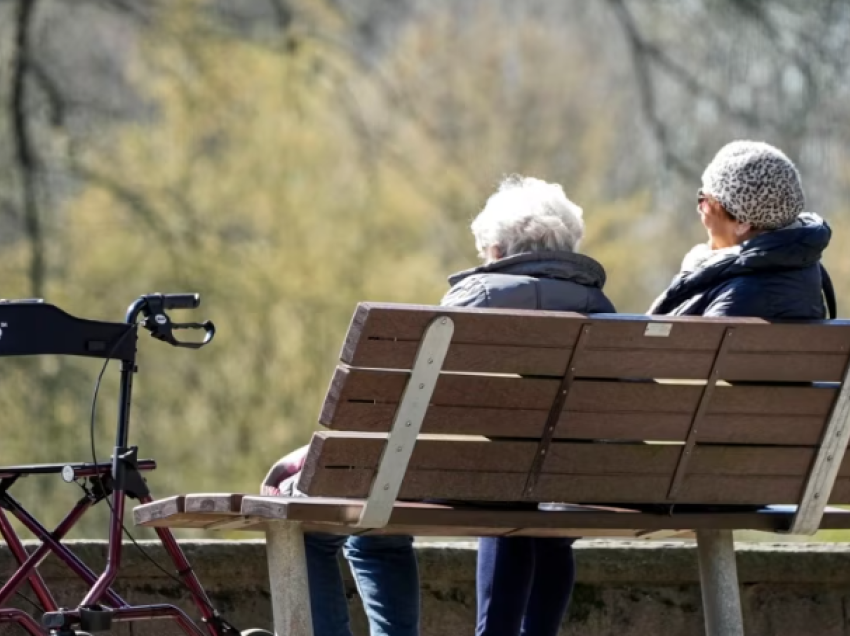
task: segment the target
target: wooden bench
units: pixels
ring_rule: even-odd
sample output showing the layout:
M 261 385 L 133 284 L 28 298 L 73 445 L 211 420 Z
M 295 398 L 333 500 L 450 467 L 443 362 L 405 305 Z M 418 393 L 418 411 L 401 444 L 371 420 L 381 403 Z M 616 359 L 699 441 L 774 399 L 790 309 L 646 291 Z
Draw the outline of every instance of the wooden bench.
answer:
M 275 498 L 233 494 L 188 494 L 136 507 L 135 522 L 147 526 L 266 531 L 276 632 L 287 636 L 312 634 L 302 532 L 311 530 L 347 534 L 403 534 L 449 536 L 541 536 L 656 538 L 679 532 L 696 532 L 707 635 L 720 636 L 743 634 L 732 533 L 736 528 L 811 535 L 819 528 L 850 529 L 850 515 L 826 504 L 850 504 L 850 462 L 843 457 L 850 433 L 846 376 L 850 357 L 850 321 L 772 324 L 758 319 L 677 318 L 472 309 L 365 303 L 356 308 L 319 420 L 329 431 L 315 433 L 298 487 L 309 498 Z M 568 502 L 554 510 L 538 510 L 527 503 Z

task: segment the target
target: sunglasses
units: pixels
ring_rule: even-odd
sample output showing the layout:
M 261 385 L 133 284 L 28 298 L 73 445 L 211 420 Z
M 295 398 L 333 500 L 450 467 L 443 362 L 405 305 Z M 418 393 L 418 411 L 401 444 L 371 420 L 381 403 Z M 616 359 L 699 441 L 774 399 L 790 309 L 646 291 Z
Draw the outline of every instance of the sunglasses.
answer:
M 709 194 L 705 193 L 703 189 L 699 189 L 697 192 L 697 201 L 698 207 L 704 202 L 712 198 Z M 732 214 L 726 210 L 726 208 L 720 205 L 720 209 L 725 216 L 732 220 L 737 221 L 737 218 Z

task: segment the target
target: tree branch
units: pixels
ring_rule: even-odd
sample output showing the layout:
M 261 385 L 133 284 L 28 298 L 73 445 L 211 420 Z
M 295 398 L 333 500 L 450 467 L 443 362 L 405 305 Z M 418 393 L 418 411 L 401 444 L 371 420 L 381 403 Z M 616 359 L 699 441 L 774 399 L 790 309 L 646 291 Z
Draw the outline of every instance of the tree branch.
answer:
M 640 97 L 641 106 L 644 116 L 654 135 L 667 164 L 689 180 L 693 181 L 699 179 L 699 171 L 675 153 L 671 147 L 668 137 L 667 130 L 657 111 L 655 94 L 649 62 L 649 45 L 643 40 L 632 15 L 623 0 L 608 0 L 609 4 L 621 25 L 630 49 Z
M 30 294 L 36 298 L 43 297 L 45 282 L 45 245 L 42 221 L 38 203 L 38 182 L 39 162 L 29 126 L 27 113 L 28 99 L 28 84 L 27 77 L 32 68 L 31 31 L 38 0 L 19 0 L 16 8 L 15 21 L 16 33 L 12 64 L 12 84 L 10 96 L 10 108 L 14 149 L 21 180 L 23 211 L 23 225 L 30 246 L 29 269 Z
M 30 77 L 45 93 L 49 107 L 51 125 L 59 127 L 63 125 L 66 119 L 67 111 L 69 104 L 55 80 L 49 74 L 43 66 L 38 60 L 30 58 L 28 61 L 28 70 Z

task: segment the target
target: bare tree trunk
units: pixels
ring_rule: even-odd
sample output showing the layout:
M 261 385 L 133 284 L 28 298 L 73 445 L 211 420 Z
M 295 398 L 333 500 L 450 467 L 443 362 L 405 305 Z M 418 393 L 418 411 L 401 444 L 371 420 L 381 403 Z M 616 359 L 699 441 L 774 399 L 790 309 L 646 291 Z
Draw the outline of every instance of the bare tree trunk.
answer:
M 30 246 L 29 267 L 30 294 L 34 297 L 43 297 L 45 282 L 45 255 L 44 236 L 37 195 L 39 166 L 27 119 L 27 79 L 30 69 L 32 56 L 30 37 L 34 14 L 38 0 L 19 0 L 16 13 L 16 39 L 12 63 L 13 75 L 10 99 L 10 111 L 12 119 L 12 132 L 16 159 L 21 178 L 24 229 Z

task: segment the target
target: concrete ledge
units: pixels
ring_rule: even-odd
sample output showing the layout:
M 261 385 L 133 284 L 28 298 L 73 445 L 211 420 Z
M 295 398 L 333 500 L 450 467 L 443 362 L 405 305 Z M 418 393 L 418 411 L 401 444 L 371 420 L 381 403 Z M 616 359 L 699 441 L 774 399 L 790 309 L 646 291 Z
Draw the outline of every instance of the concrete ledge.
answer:
M 645 542 L 615 541 L 580 541 L 575 544 L 580 583 L 699 583 L 695 541 Z M 760 583 L 775 582 L 784 584 L 805 583 L 850 585 L 850 544 L 838 543 L 736 543 L 739 578 L 742 583 Z M 474 581 L 475 543 L 458 543 L 436 544 L 432 543 L 418 547 L 423 580 L 446 578 L 461 580 L 468 575 Z
M 698 635 L 703 634 L 695 546 L 690 542 L 645 543 L 588 541 L 577 543 L 578 583 L 563 634 L 641 636 L 652 634 Z M 738 544 L 738 559 L 748 636 L 847 636 L 850 632 L 850 544 L 769 544 Z M 181 543 L 216 605 L 240 628 L 271 626 L 264 542 L 190 541 Z M 430 544 L 418 546 L 423 592 L 423 636 L 438 636 L 473 633 L 475 605 L 475 543 Z M 172 602 L 196 615 L 181 587 L 130 545 L 126 546 L 118 589 L 131 603 Z M 73 605 L 82 597 L 83 589 L 61 562 L 51 556 L 40 570 L 60 602 Z M 79 540 L 72 544 L 76 553 L 96 571 L 105 566 L 105 543 Z M 368 633 L 352 581 L 348 575 L 354 631 L 359 636 Z M 178 634 L 179 630 L 158 622 L 135 627 L 134 636 Z M 168 563 L 163 550 L 157 543 L 141 542 L 145 552 L 171 574 L 174 568 Z M 6 546 L 0 546 L 0 581 L 14 570 L 14 562 Z M 130 634 L 127 625 L 114 628 L 113 634 Z M 14 603 L 24 609 L 31 609 L 23 602 Z

